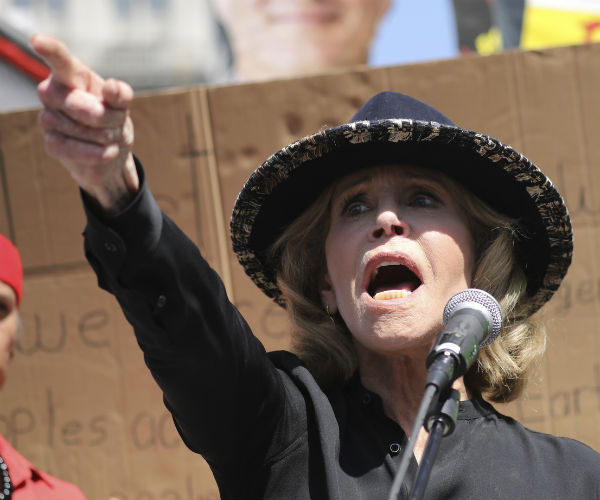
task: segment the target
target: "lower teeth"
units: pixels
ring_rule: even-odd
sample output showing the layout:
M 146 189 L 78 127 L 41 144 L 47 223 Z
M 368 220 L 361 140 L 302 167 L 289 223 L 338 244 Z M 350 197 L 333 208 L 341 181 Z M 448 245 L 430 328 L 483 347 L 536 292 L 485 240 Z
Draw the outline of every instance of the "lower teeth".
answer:
M 379 292 L 372 297 L 376 300 L 387 300 L 404 298 L 410 295 L 412 293 L 407 290 L 391 290 L 387 291 Z

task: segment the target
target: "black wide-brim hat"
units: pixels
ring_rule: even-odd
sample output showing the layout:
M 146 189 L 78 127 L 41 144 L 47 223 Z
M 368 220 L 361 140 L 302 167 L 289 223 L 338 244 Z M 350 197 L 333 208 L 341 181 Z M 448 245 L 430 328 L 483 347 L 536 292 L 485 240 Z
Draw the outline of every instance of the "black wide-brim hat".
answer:
M 311 205 L 325 188 L 342 176 L 362 168 L 384 164 L 417 165 L 436 169 L 461 183 L 494 209 L 519 221 L 527 235 L 518 242 L 518 254 L 527 279 L 527 291 L 533 312 L 542 306 L 558 288 L 571 262 L 573 249 L 573 234 L 568 210 L 562 197 L 542 171 L 523 155 L 492 137 L 456 126 L 446 116 L 423 102 L 397 92 L 383 92 L 376 95 L 363 105 L 347 124 L 323 130 L 294 142 L 275 153 L 253 172 L 239 194 L 234 207 L 231 222 L 233 248 L 246 272 L 264 293 L 284 307 L 285 302 L 276 280 L 277 268 L 267 257 L 268 250 L 289 224 Z

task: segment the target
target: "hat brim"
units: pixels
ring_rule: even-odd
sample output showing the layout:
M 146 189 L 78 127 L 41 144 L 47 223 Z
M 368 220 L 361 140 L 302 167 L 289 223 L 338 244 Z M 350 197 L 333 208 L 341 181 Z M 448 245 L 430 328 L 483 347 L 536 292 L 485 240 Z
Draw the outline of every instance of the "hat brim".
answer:
M 265 254 L 284 229 L 310 205 L 328 185 L 342 176 L 364 167 L 385 164 L 410 164 L 436 169 L 458 181 L 495 209 L 520 221 L 528 236 L 519 242 L 518 251 L 527 279 L 531 305 L 535 311 L 548 300 L 559 286 L 571 262 L 573 246 L 570 218 L 564 201 L 549 179 L 526 157 L 492 137 L 459 127 L 409 119 L 386 119 L 374 121 L 359 121 L 324 130 L 299 140 L 273 154 L 251 175 L 238 196 L 231 220 L 233 248 L 246 272 L 261 290 L 281 305 L 286 305 L 276 281 L 276 270 L 269 266 Z

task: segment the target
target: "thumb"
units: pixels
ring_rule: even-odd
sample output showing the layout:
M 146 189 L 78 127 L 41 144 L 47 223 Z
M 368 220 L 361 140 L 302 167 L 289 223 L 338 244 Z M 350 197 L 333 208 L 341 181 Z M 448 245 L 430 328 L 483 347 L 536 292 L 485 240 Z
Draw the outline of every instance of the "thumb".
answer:
M 134 94 L 133 90 L 130 85 L 125 82 L 111 78 L 105 81 L 102 87 L 102 97 L 106 105 L 111 108 L 126 110 L 132 102 Z

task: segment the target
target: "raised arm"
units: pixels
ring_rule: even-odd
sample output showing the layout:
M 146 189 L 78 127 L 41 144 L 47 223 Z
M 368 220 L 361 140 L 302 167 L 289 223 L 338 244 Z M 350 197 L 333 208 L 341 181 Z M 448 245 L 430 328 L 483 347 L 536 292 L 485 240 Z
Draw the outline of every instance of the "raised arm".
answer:
M 44 107 L 40 115 L 48 153 L 59 160 L 87 195 L 84 204 L 88 220 L 84 234 L 86 255 L 97 275 L 100 286 L 115 296 L 134 330 L 146 363 L 163 392 L 165 403 L 173 415 L 180 433 L 191 449 L 204 455 L 214 468 L 224 474 L 231 461 L 247 460 L 266 454 L 280 424 L 287 398 L 279 373 L 237 309 L 230 303 L 220 278 L 204 259 L 196 246 L 158 207 L 143 176 L 143 169 L 132 155 L 133 129 L 129 108 L 134 94 L 125 82 L 103 79 L 70 54 L 64 43 L 45 35 L 37 35 L 30 40 L 33 47 L 51 66 L 51 76 L 39 85 L 39 94 Z M 285 446 L 297 436 L 291 431 L 291 437 L 279 435 L 276 442 Z M 244 450 L 233 452 L 240 442 L 244 442 Z
M 110 79 L 105 80 L 72 55 L 62 42 L 48 35 L 39 34 L 33 36 L 30 41 L 32 48 L 47 62 L 51 70 L 50 76 L 38 85 L 38 94 L 44 107 L 40 114 L 40 121 L 44 134 L 47 152 L 61 162 L 78 184 L 88 195 L 97 208 L 107 214 L 115 214 L 130 201 L 138 190 L 139 182 L 132 153 L 134 132 L 129 110 L 133 97 L 133 90 L 126 82 Z

